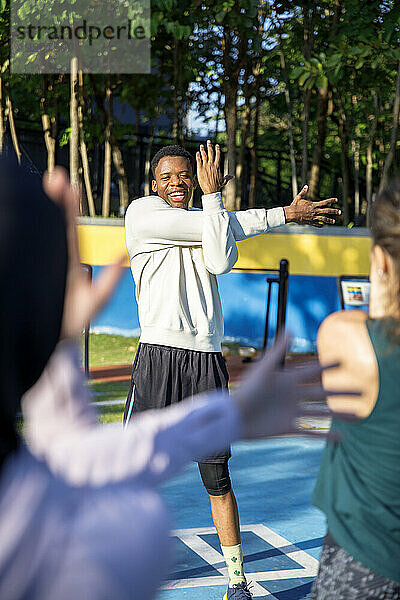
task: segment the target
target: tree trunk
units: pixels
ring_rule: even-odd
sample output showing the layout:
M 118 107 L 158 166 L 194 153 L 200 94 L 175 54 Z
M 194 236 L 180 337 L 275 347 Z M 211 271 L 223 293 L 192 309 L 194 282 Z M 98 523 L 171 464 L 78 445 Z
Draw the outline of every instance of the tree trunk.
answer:
M 151 179 L 152 175 L 151 164 L 151 159 L 152 151 L 154 140 L 154 136 L 156 117 L 150 120 L 149 134 L 150 133 L 146 149 L 145 166 L 145 179 L 144 192 L 145 196 L 150 195 L 151 191 Z
M 285 83 L 285 98 L 287 110 L 288 131 L 289 137 L 290 158 L 291 168 L 291 174 L 292 190 L 293 198 L 297 195 L 298 191 L 297 182 L 297 173 L 294 146 L 293 126 L 292 119 L 292 106 L 290 96 L 289 81 L 286 68 L 285 59 L 283 54 L 281 51 L 280 56 L 280 61 L 284 79 Z
M 323 152 L 327 131 L 327 126 L 328 112 L 330 91 L 329 86 L 319 89 L 317 103 L 317 136 L 314 147 L 310 176 L 310 197 L 313 201 L 318 197 L 319 193 L 320 175 Z M 331 41 L 335 43 L 340 17 L 344 10 L 344 0 L 334 0 L 334 9 L 328 39 L 326 40 L 327 44 Z M 315 17 L 315 10 L 312 17 L 312 22 L 309 32 L 309 48 L 311 53 L 312 38 L 314 26 L 313 21 Z M 331 16 L 329 8 L 325 13 L 327 17 Z
M 111 164 L 112 154 L 110 137 L 112 125 L 112 95 L 110 77 L 109 75 L 106 91 L 107 113 L 107 120 L 105 132 L 106 139 L 105 140 L 104 165 L 103 193 L 102 204 L 102 217 L 109 217 L 110 213 L 110 202 L 111 180 Z
M 373 145 L 375 141 L 375 137 L 377 126 L 377 120 L 378 106 L 377 95 L 375 91 L 373 92 L 374 106 L 375 110 L 373 116 L 372 114 L 369 118 L 372 122 L 367 149 L 366 181 L 366 188 L 367 210 L 367 227 L 370 227 L 370 222 L 372 203 L 372 194 L 373 190 L 372 179 L 373 155 Z
M 259 95 L 259 90 L 257 90 L 257 94 L 256 99 L 254 110 L 253 141 L 251 152 L 251 170 L 250 179 L 249 202 L 249 207 L 251 208 L 255 207 L 256 203 L 257 180 L 258 172 L 258 141 L 259 119 L 260 100 Z
M 304 109 L 303 116 L 302 147 L 302 161 L 301 186 L 303 186 L 307 183 L 308 173 L 308 142 L 309 122 L 311 103 L 312 93 L 311 89 L 304 90 L 303 99 L 303 105 Z M 306 60 L 311 59 L 314 36 L 314 32 L 316 12 L 314 3 L 313 3 L 308 0 L 303 4 L 303 53 Z M 309 13 L 311 7 L 311 19 Z
M 70 129 L 71 127 L 69 148 L 70 150 L 70 182 L 72 187 L 78 190 L 80 186 L 79 175 L 79 136 L 78 113 L 78 58 L 74 56 L 71 60 L 70 85 Z
M 302 146 L 302 167 L 301 182 L 301 186 L 303 186 L 307 183 L 308 175 L 308 140 L 309 122 L 311 103 L 311 90 L 307 89 L 304 93 L 303 98 L 304 111 L 303 116 Z
M 10 126 L 10 130 L 12 141 L 17 157 L 18 163 L 21 164 L 21 153 L 19 145 L 18 138 L 15 125 L 13 111 L 13 107 L 8 86 L 6 84 L 6 111 Z
M 49 115 L 46 109 L 42 114 L 42 124 L 44 135 L 45 142 L 47 153 L 47 168 L 48 172 L 54 171 L 55 163 L 55 145 L 56 141 L 51 135 L 51 124 Z
M 310 198 L 314 200 L 318 197 L 320 176 L 321 164 L 327 129 L 328 101 L 328 87 L 319 89 L 317 105 L 317 133 L 316 142 L 314 148 L 310 177 L 309 194 Z
M 358 136 L 357 139 L 353 136 L 357 135 L 356 130 L 352 136 L 351 143 L 351 147 L 353 159 L 354 190 L 354 220 L 356 221 L 360 214 L 360 193 L 359 178 L 360 156 L 360 142 Z M 358 102 L 357 96 L 353 93 L 352 100 L 352 104 L 356 111 Z
M 352 142 L 353 167 L 354 177 L 354 215 L 355 219 L 359 217 L 360 211 L 360 200 L 359 177 L 359 161 L 360 147 L 359 140 L 355 140 L 353 137 Z
M 96 216 L 95 206 L 93 198 L 90 174 L 90 169 L 85 138 L 83 115 L 85 105 L 83 83 L 83 74 L 81 70 L 79 70 L 78 78 L 79 80 L 79 94 L 78 117 L 79 129 L 80 149 L 86 193 L 89 215 L 92 217 Z
M 111 144 L 109 138 L 109 132 L 110 131 L 106 130 L 106 137 L 104 149 L 104 170 L 103 185 L 102 208 L 102 217 L 110 217 L 110 204 L 111 182 Z
M 112 149 L 112 156 L 114 167 L 118 176 L 119 198 L 119 210 L 120 216 L 124 216 L 129 203 L 129 191 L 128 180 L 124 164 L 122 151 L 116 137 L 113 132 L 113 123 L 112 121 L 110 131 L 110 138 Z M 140 115 L 137 113 L 136 125 L 137 133 L 138 134 L 140 130 Z M 113 121 L 113 96 L 110 97 L 111 107 L 111 114 L 112 116 L 111 120 Z M 137 171 L 135 172 L 140 173 L 140 164 L 138 160 Z
M 250 97 L 246 95 L 245 102 L 242 111 L 241 130 L 241 134 L 239 156 L 236 172 L 237 187 L 236 194 L 236 210 L 240 210 L 244 198 L 245 190 L 244 180 L 245 172 L 246 151 L 248 146 L 248 140 L 250 128 Z
M 348 225 L 350 218 L 351 194 L 350 196 L 350 173 L 351 171 L 349 155 L 349 137 L 347 127 L 346 115 L 340 98 L 339 97 L 337 114 L 332 114 L 332 120 L 337 124 L 339 136 L 341 143 L 341 164 L 342 178 L 343 200 L 343 220 L 345 225 Z
M 254 78 L 253 89 L 252 94 L 255 98 L 254 106 L 250 110 L 250 122 L 253 118 L 253 141 L 250 153 L 249 199 L 249 207 L 253 208 L 256 204 L 257 189 L 258 171 L 258 152 L 259 130 L 259 120 L 261 100 L 261 91 L 262 63 L 265 53 L 261 44 L 259 50 L 253 60 L 253 70 L 252 74 Z M 266 3 L 260 2 L 259 4 L 257 18 L 257 30 L 260 41 L 263 38 L 266 19 L 267 18 Z
M 370 137 L 367 148 L 367 154 L 366 177 L 366 188 L 367 210 L 367 227 L 370 227 L 370 219 L 372 204 L 372 167 L 373 163 L 372 150 L 374 139 Z M 376 129 L 375 120 L 371 132 Z
M 173 96 L 174 108 L 174 116 L 172 130 L 173 143 L 176 145 L 178 143 L 179 123 L 179 116 L 178 93 L 178 42 L 176 39 L 174 49 L 174 84 L 173 88 L 174 90 Z
M 129 193 L 128 180 L 125 169 L 124 164 L 122 152 L 118 143 L 112 143 L 112 153 L 113 163 L 118 175 L 119 194 L 120 202 L 120 216 L 125 215 L 126 210 L 129 204 Z M 116 139 L 113 135 L 111 139 L 116 141 Z
M 393 117 L 391 137 L 390 145 L 388 153 L 384 164 L 382 176 L 379 188 L 380 192 L 387 184 L 389 176 L 389 172 L 392 164 L 395 152 L 397 140 L 398 123 L 399 119 L 400 103 L 400 61 L 398 61 L 394 104 L 393 105 Z
M 339 118 L 340 125 L 339 134 L 341 141 L 341 163 L 342 175 L 343 197 L 343 223 L 347 226 L 350 220 L 350 206 L 351 202 L 350 191 L 350 176 L 349 153 L 349 147 L 347 135 L 345 131 L 345 126 L 341 118 Z
M 47 168 L 48 172 L 54 171 L 55 163 L 56 140 L 52 133 L 52 126 L 50 116 L 48 110 L 48 99 L 47 99 L 49 87 L 48 84 L 48 77 L 44 75 L 43 80 L 43 94 L 40 101 L 41 106 L 42 118 L 42 124 L 44 136 L 45 144 L 47 152 Z
M 129 187 L 121 149 L 112 129 L 113 112 L 112 107 L 113 100 L 112 96 L 111 81 L 109 77 L 106 95 L 106 99 L 109 99 L 108 111 L 105 111 L 103 99 L 99 91 L 96 81 L 93 75 L 89 75 L 95 96 L 97 106 L 102 116 L 102 119 L 105 126 L 106 134 L 105 154 L 108 155 L 107 138 L 111 143 L 111 155 L 114 166 L 118 175 L 119 192 L 120 202 L 120 212 L 124 213 L 129 204 Z M 137 133 L 139 130 L 138 115 L 136 112 L 136 123 Z M 104 188 L 103 190 L 103 208 L 104 206 Z M 111 182 L 111 170 L 110 172 L 110 184 Z
M 233 86 L 233 89 L 227 90 L 225 94 L 225 110 L 226 132 L 227 153 L 228 169 L 229 174 L 236 175 L 236 144 L 237 122 L 237 109 L 236 107 L 237 91 Z M 236 181 L 232 180 L 226 187 L 225 206 L 228 211 L 235 210 L 236 204 Z M 225 86 L 228 88 L 229 84 Z
M 215 126 L 214 135 L 215 142 L 219 141 L 218 140 L 219 126 L 219 119 L 221 111 L 221 94 L 218 94 L 217 105 L 217 109 Z
M 5 120 L 3 104 L 3 79 L 0 75 L 0 155 L 3 151 L 4 142 L 5 134 Z
M 182 79 L 182 42 L 179 40 L 175 40 L 174 55 L 174 96 L 173 94 L 174 102 L 174 118 L 172 131 L 174 144 L 183 143 L 183 114 L 184 110 L 183 95 L 184 93 Z
M 238 36 L 228 26 L 224 26 L 222 41 L 222 56 L 224 73 L 223 78 L 223 89 L 225 101 L 224 108 L 226 131 L 227 157 L 228 170 L 229 174 L 236 175 L 236 166 L 237 162 L 236 151 L 237 117 L 237 100 L 239 81 L 239 76 L 247 47 L 244 36 L 233 46 L 235 40 Z M 227 186 L 225 194 L 225 205 L 228 210 L 234 210 L 236 206 L 236 182 L 234 178 Z

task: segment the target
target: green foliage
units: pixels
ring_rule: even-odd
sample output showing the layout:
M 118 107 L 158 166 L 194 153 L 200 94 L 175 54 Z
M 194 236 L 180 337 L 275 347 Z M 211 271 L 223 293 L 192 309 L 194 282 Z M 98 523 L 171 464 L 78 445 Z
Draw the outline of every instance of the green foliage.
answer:
M 65 146 L 69 143 L 71 132 L 71 127 L 68 127 L 63 130 L 59 143 L 60 148 L 61 147 Z
M 256 96 L 260 101 L 260 149 L 271 148 L 282 152 L 281 176 L 283 189 L 289 187 L 287 108 L 284 93 L 288 84 L 291 98 L 295 152 L 298 168 L 301 160 L 305 93 L 311 97 L 308 153 L 310 161 L 317 134 L 317 99 L 319 90 L 329 90 L 329 110 L 326 139 L 323 153 L 320 195 L 341 194 L 340 181 L 342 174 L 342 144 L 338 134 L 339 117 L 345 124 L 347 138 L 359 145 L 361 193 L 365 195 L 365 178 L 368 148 L 372 123 L 377 123 L 372 152 L 373 187 L 376 191 L 388 148 L 392 127 L 392 115 L 397 65 L 400 60 L 400 4 L 394 0 L 361 2 L 357 0 L 324 0 L 320 2 L 284 0 L 216 0 L 212 3 L 193 0 L 153 0 L 151 17 L 152 71 L 150 75 L 112 75 L 111 80 L 114 97 L 136 111 L 139 123 L 154 122 L 161 115 L 167 113 L 184 122 L 190 107 L 214 124 L 217 104 L 222 115 L 226 82 L 237 78 L 238 122 L 239 128 L 248 105 L 254 111 Z M 9 72 L 9 2 L 0 0 L 0 68 L 4 83 L 9 87 L 17 118 L 27 127 L 41 128 L 41 100 L 43 96 L 43 77 L 38 75 L 27 77 L 16 76 Z M 69 143 L 69 82 L 66 78 L 54 81 L 48 91 L 48 111 L 51 117 L 58 113 L 60 124 L 57 143 L 62 147 Z M 84 78 L 85 102 L 84 125 L 88 149 L 105 141 L 104 125 L 95 102 L 91 80 Z M 261 151 L 259 165 L 265 204 L 277 201 L 268 188 L 277 176 L 276 155 L 267 157 Z M 56 5 L 55 1 L 31 0 L 20 7 L 29 19 Z M 122 123 L 114 116 L 113 130 L 117 139 L 128 145 L 137 143 L 131 127 Z M 103 98 L 108 78 L 96 74 L 94 80 Z M 280 62 L 281 53 L 284 57 L 289 81 L 286 85 Z M 261 8 L 266 16 L 263 31 L 258 28 L 258 16 Z M 353 157 L 350 143 L 347 158 L 353 167 Z M 252 149 L 253 120 L 247 148 Z M 73 19 L 74 12 L 66 13 L 59 17 Z M 219 134 L 219 142 L 224 143 L 225 131 Z M 398 156 L 393 169 L 393 175 L 400 161 Z M 333 191 L 334 180 L 340 182 Z M 57 0 L 58 14 L 62 3 Z M 306 31 L 310 42 L 307 47 Z

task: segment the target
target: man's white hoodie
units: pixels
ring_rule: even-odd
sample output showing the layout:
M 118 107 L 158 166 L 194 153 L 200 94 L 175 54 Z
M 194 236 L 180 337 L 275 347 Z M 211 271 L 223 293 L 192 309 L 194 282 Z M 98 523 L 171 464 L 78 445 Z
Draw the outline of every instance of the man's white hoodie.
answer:
M 125 219 L 126 244 L 131 264 L 132 273 L 135 281 L 141 331 L 140 342 L 163 345 L 205 352 L 220 352 L 223 335 L 223 319 L 216 275 L 229 272 L 237 261 L 238 255 L 236 241 L 266 232 L 285 223 L 283 208 L 265 209 L 253 209 L 229 213 L 223 206 L 221 193 L 202 196 L 203 210 L 174 208 L 158 196 L 146 196 L 133 201 L 128 208 Z

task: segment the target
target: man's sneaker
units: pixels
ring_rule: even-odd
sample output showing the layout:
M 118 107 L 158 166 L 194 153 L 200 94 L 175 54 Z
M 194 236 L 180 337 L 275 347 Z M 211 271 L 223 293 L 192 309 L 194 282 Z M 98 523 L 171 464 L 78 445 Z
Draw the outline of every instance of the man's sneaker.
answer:
M 232 587 L 228 587 L 227 591 L 222 600 L 252 600 L 252 595 L 250 591 L 246 582 L 243 582 Z

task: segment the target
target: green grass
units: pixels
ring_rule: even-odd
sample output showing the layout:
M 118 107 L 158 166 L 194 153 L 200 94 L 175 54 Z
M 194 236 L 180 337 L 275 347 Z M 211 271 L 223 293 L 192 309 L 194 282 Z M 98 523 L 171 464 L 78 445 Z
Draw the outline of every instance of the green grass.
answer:
M 99 415 L 99 421 L 104 424 L 107 423 L 121 423 L 124 409 L 124 403 L 129 391 L 130 383 L 129 381 L 113 382 L 115 381 L 105 382 L 100 382 L 92 381 L 88 383 L 91 393 L 93 402 L 116 400 L 122 400 L 121 404 L 109 406 L 100 406 L 96 409 Z
M 130 382 L 128 381 L 116 381 L 104 382 L 90 381 L 89 385 L 92 396 L 92 400 L 95 402 L 100 401 L 115 400 L 123 398 L 126 398 L 129 390 Z
M 118 335 L 95 334 L 91 333 L 89 337 L 89 368 L 109 365 L 124 364 L 132 364 L 137 348 L 139 337 L 126 337 Z M 83 351 L 83 337 L 82 335 L 82 353 Z
M 89 360 L 90 368 L 95 367 L 120 364 L 132 364 L 137 348 L 139 338 L 135 337 L 127 337 L 116 335 L 97 334 L 91 333 L 89 341 Z M 126 399 L 129 389 L 130 381 L 114 382 L 106 382 L 90 381 L 89 385 L 92 396 L 92 401 L 95 402 Z M 107 423 L 121 423 L 123 415 L 124 403 L 120 405 L 104 406 L 98 406 L 99 421 L 104 424 Z M 223 345 L 228 347 L 231 354 L 238 354 L 240 343 L 228 342 Z M 83 338 L 82 340 L 82 352 L 83 350 Z
M 90 367 L 94 367 L 121 364 L 132 364 L 137 348 L 139 338 L 135 337 L 126 337 L 117 335 L 95 334 L 91 333 L 89 343 L 89 355 Z M 110 382 L 89 381 L 89 385 L 92 395 L 92 402 L 116 400 L 125 400 L 128 394 L 130 381 Z M 121 423 L 124 409 L 124 402 L 119 405 L 107 406 L 102 406 L 98 407 L 99 419 L 101 423 Z M 241 344 L 235 342 L 224 342 L 223 345 L 228 347 L 231 355 L 238 355 Z M 232 385 L 230 390 L 233 391 Z
M 99 419 L 100 423 L 104 424 L 117 423 L 122 423 L 124 408 L 123 404 L 120 406 L 101 407 L 99 411 Z
M 122 364 L 132 364 L 136 353 L 139 337 L 126 337 L 118 335 L 97 334 L 91 333 L 89 337 L 89 367 L 95 367 Z M 223 345 L 228 347 L 231 355 L 237 355 L 241 344 L 236 342 L 224 342 Z M 82 353 L 83 351 L 83 336 L 82 338 Z

